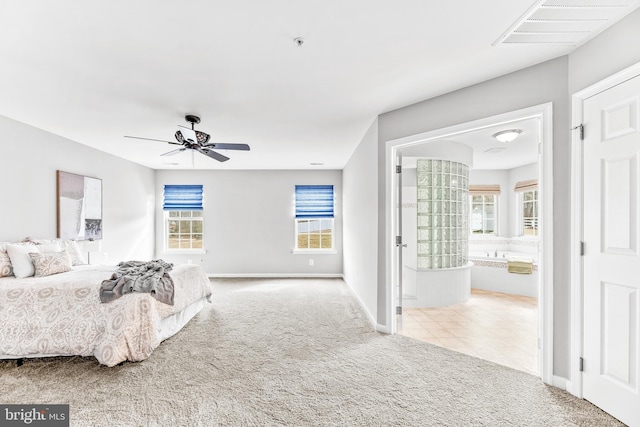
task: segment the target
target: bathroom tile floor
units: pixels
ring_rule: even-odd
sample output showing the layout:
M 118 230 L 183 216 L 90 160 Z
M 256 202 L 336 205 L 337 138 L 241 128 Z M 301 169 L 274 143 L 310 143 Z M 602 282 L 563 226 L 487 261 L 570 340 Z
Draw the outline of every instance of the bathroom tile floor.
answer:
M 472 289 L 470 299 L 465 303 L 446 307 L 430 308 L 404 308 L 403 325 L 401 334 L 469 355 L 494 362 L 533 374 L 538 376 L 537 345 L 537 298 L 507 294 L 476 289 Z

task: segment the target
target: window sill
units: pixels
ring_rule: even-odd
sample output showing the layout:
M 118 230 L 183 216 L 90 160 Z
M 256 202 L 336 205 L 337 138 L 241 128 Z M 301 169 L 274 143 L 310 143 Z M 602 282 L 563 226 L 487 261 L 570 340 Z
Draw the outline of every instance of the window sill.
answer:
M 316 255 L 316 254 L 321 255 L 325 254 L 328 255 L 333 255 L 339 253 L 334 249 L 311 249 L 305 250 L 295 249 L 291 251 L 292 254 L 297 255 L 313 254 Z
M 185 249 L 181 250 L 177 249 L 173 249 L 169 250 L 165 250 L 161 252 L 164 256 L 164 254 L 171 255 L 181 255 L 200 254 L 204 254 L 208 253 L 206 249 Z

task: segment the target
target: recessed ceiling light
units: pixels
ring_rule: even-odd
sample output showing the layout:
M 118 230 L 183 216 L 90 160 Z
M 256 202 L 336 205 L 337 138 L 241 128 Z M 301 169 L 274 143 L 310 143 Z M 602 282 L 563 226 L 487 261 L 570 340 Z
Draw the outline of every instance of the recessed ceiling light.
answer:
M 492 135 L 494 138 L 500 142 L 506 143 L 511 142 L 517 138 L 522 131 L 521 129 L 508 129 L 510 130 L 506 130 L 498 132 Z

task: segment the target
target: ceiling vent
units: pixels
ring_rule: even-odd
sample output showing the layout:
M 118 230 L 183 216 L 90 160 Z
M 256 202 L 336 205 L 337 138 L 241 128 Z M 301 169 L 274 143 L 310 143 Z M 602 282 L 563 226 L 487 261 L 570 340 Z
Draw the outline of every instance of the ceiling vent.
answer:
M 640 6 L 640 0 L 543 0 L 538 2 L 492 45 L 533 44 L 551 44 L 576 46 L 585 42 Z

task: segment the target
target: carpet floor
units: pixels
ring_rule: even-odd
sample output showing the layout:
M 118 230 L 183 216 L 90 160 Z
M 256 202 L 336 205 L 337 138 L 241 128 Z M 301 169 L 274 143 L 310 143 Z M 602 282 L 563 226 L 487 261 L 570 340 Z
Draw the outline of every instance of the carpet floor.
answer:
M 591 404 L 556 388 L 544 385 L 539 377 L 399 335 L 383 335 L 374 331 L 343 281 L 339 279 L 225 279 L 213 281 L 215 299 L 180 332 L 160 345 L 147 361 L 106 368 L 92 358 L 71 357 L 27 360 L 19 367 L 15 361 L 0 361 L 0 404 L 69 404 L 71 426 L 600 426 L 621 426 L 619 422 Z

